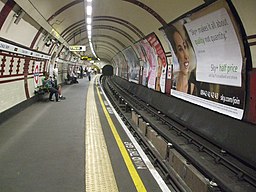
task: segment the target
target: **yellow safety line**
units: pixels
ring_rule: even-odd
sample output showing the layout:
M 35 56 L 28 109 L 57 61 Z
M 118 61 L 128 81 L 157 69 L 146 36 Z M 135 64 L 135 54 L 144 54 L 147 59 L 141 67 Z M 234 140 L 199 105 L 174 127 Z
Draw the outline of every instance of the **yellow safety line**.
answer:
M 87 192 L 107 192 L 109 191 L 114 192 L 118 192 L 118 188 L 116 182 L 113 170 L 111 165 L 111 161 L 108 153 L 107 146 L 105 141 L 103 132 L 96 104 L 93 85 L 92 81 L 89 86 L 88 91 L 86 107 L 86 118 L 85 122 L 86 127 L 85 134 L 85 185 L 86 183 L 85 190 Z
M 115 139 L 122 155 L 127 167 L 132 179 L 137 190 L 137 191 L 142 192 L 146 192 L 146 189 L 136 169 L 133 164 L 131 159 L 120 137 L 112 120 L 105 106 L 101 96 L 99 92 L 99 88 L 97 86 L 97 91 L 100 102 L 102 106 L 103 110 L 108 122 Z

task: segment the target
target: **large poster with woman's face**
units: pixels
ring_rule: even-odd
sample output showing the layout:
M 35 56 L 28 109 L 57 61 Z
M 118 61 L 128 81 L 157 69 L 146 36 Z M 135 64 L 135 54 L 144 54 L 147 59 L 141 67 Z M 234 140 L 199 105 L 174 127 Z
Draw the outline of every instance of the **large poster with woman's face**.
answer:
M 242 119 L 243 115 L 245 95 L 245 88 L 244 84 L 245 74 L 245 65 L 243 62 L 244 50 L 238 26 L 226 2 L 227 1 L 218 1 L 188 16 L 178 20 L 168 25 L 164 30 L 169 41 L 170 49 L 173 56 L 173 80 L 172 84 L 171 95 L 175 96 L 188 101 L 230 116 L 235 118 Z

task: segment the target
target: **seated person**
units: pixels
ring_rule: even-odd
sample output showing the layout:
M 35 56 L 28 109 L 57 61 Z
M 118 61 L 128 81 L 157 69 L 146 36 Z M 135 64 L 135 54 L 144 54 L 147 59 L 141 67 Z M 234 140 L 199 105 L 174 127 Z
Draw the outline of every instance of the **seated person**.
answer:
M 73 72 L 72 70 L 71 75 L 71 83 L 78 83 L 77 78 L 77 76 L 74 70 Z
M 51 101 L 55 101 L 52 99 L 53 93 L 55 96 L 56 102 L 60 101 L 59 100 L 59 96 L 58 91 L 55 87 L 54 89 L 54 83 L 49 77 L 49 75 L 46 71 L 45 76 L 42 80 L 43 87 L 49 91 L 50 92 L 49 99 Z
M 53 80 L 54 84 L 53 82 L 54 88 L 58 90 L 59 98 L 61 99 L 65 99 L 65 98 L 62 94 L 62 89 L 61 85 L 58 85 L 57 80 L 57 78 L 55 74 L 53 76 Z

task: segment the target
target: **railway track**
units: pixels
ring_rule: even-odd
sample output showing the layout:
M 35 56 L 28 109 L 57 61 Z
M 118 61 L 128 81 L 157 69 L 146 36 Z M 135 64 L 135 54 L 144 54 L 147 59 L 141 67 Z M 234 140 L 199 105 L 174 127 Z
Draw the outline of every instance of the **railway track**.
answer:
M 176 191 L 189 191 L 190 189 L 168 163 L 168 150 L 175 150 L 185 158 L 188 164 L 192 164 L 207 180 L 208 186 L 208 191 L 247 192 L 251 192 L 256 191 L 256 171 L 242 163 L 240 160 L 200 136 L 192 131 L 186 126 L 180 122 L 167 116 L 157 109 L 156 109 L 143 101 L 135 95 L 130 94 L 124 87 L 121 87 L 109 78 L 103 78 L 103 86 L 104 90 L 114 107 L 147 154 L 158 169 L 171 188 Z M 145 136 L 142 135 L 132 120 L 132 112 L 134 112 L 141 118 L 168 143 L 168 148 L 165 158 L 161 157 L 154 147 Z

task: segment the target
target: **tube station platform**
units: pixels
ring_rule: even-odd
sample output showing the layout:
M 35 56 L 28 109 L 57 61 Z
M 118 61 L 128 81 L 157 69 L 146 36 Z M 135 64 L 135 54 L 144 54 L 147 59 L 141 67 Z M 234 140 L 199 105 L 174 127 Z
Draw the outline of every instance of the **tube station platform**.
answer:
M 39 101 L 33 104 L 19 113 L 8 119 L 0 125 L 0 192 L 25 192 L 29 191 L 46 192 L 79 192 L 83 191 L 90 192 L 113 192 L 118 191 L 122 192 L 145 191 L 172 191 L 167 185 L 152 164 L 108 100 L 99 83 L 99 76 L 95 76 L 90 82 L 87 78 L 79 79 L 79 83 L 65 86 L 63 88 L 63 95 L 67 98 L 59 102 L 43 101 Z

